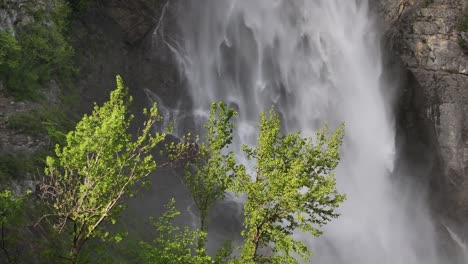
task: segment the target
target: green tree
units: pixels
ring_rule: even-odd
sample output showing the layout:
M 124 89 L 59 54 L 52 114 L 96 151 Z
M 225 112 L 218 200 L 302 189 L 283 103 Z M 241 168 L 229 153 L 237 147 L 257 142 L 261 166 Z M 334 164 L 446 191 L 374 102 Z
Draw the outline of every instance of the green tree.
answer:
M 237 114 L 234 110 L 221 102 L 219 103 L 212 103 L 209 117 L 207 123 L 203 126 L 206 130 L 206 135 L 201 143 L 198 138 L 194 141 L 190 141 L 190 134 L 185 138 L 187 142 L 177 145 L 172 145 L 172 157 L 181 160 L 189 160 L 186 166 L 185 184 L 191 192 L 195 205 L 199 211 L 200 227 L 202 232 L 208 232 L 208 218 L 211 207 L 218 201 L 224 199 L 225 193 L 232 184 L 236 174 L 237 168 L 234 151 L 226 151 L 233 139 L 232 135 L 234 126 L 231 119 Z M 204 248 L 206 241 L 206 236 L 199 236 L 198 249 L 200 250 Z
M 21 48 L 14 36 L 5 31 L 0 31 L 0 77 L 3 77 L 17 68 L 20 62 Z
M 18 33 L 18 42 L 21 47 L 20 63 L 14 68 L 13 68 L 3 76 L 7 87 L 10 93 L 20 99 L 36 99 L 38 95 L 38 91 L 48 81 L 55 79 L 58 81 L 69 81 L 74 71 L 73 62 L 74 51 L 61 31 L 56 25 L 50 25 L 34 24 L 25 27 Z
M 249 159 L 256 161 L 253 175 L 249 175 L 244 168 L 239 171 L 238 181 L 234 190 L 247 196 L 244 206 L 244 229 L 242 233 L 244 240 L 240 258 L 241 262 L 249 264 L 258 263 L 299 263 L 295 256 L 300 256 L 303 261 L 308 261 L 311 254 L 306 245 L 293 238 L 293 231 L 298 230 L 317 236 L 322 233 L 318 228 L 339 215 L 334 211 L 345 199 L 344 195 L 338 193 L 335 184 L 335 178 L 332 172 L 338 164 L 339 158 L 339 149 L 343 136 L 343 128 L 341 127 L 328 137 L 328 129 L 323 129 L 317 132 L 315 138 L 302 137 L 299 133 L 290 133 L 284 136 L 280 136 L 280 118 L 272 109 L 268 117 L 264 112 L 261 116 L 259 126 L 259 137 L 255 148 L 243 146 L 243 150 Z
M 204 249 L 196 249 L 196 243 L 201 237 L 205 237 L 206 233 L 198 229 L 196 230 L 191 230 L 187 227 L 181 228 L 174 225 L 173 221 L 180 213 L 175 207 L 175 200 L 173 199 L 166 206 L 166 211 L 158 220 L 153 220 L 153 224 L 158 234 L 152 243 L 141 242 L 142 249 L 139 253 L 143 263 L 160 264 L 205 264 L 214 263 L 212 259 L 204 253 Z
M 134 138 L 129 132 L 129 127 L 134 115 L 128 114 L 128 108 L 132 101 L 132 97 L 127 96 L 128 89 L 124 87 L 121 77 L 117 77 L 117 89 L 111 92 L 110 100 L 101 106 L 95 105 L 92 114 L 84 116 L 75 129 L 68 134 L 64 146 L 57 145 L 55 151 L 55 157 L 47 157 L 46 178 L 41 187 L 42 198 L 50 209 L 50 214 L 44 215 L 60 233 L 71 225 L 71 239 L 70 256 L 72 263 L 78 262 L 79 255 L 85 243 L 94 236 L 105 240 L 109 235 L 102 227 L 104 223 L 115 223 L 120 213 L 125 207 L 123 203 L 125 199 L 134 195 L 138 186 L 148 182 L 147 177 L 157 166 L 152 156 L 152 152 L 157 144 L 164 140 L 165 133 L 152 133 L 156 122 L 160 120 L 156 105 L 149 110 L 145 109 L 144 113 L 147 118 L 139 134 Z
M 74 51 L 69 42 L 66 31 L 68 30 L 70 19 L 70 9 L 64 0 L 50 0 L 48 4 L 43 6 L 38 7 L 36 2 L 32 1 L 24 4 L 24 9 L 29 11 L 29 15 L 34 16 L 34 22 L 23 26 L 17 26 L 15 30 L 15 36 L 11 35 L 7 32 L 3 31 L 0 32 L 0 79 L 8 92 L 19 99 L 36 99 L 40 96 L 39 89 L 45 86 L 52 79 L 58 82 L 62 82 L 63 86 L 68 85 L 76 71 L 73 62 Z

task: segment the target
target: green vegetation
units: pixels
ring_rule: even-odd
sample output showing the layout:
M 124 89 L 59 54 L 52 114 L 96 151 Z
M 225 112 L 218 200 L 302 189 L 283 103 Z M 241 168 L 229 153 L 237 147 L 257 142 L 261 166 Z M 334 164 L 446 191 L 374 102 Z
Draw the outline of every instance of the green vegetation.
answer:
M 25 3 L 22 8 L 29 11 L 34 21 L 30 23 L 16 28 L 14 35 L 4 31 L 0 31 L 0 81 L 3 87 L 2 92 L 12 96 L 19 100 L 33 100 L 42 102 L 42 106 L 32 112 L 15 114 L 8 117 L 7 122 L 7 127 L 21 133 L 36 137 L 49 136 L 52 144 L 63 141 L 65 132 L 70 130 L 73 124 L 70 117 L 69 110 L 73 104 L 68 103 L 50 107 L 48 103 L 43 101 L 44 95 L 42 88 L 47 87 L 51 80 L 55 80 L 61 88 L 66 89 L 71 88 L 71 82 L 76 71 L 73 64 L 74 51 L 68 41 L 67 34 L 70 21 L 70 9 L 64 0 L 51 0 L 47 5 L 39 6 L 34 1 Z M 21 176 L 37 171 L 38 165 L 42 166 L 45 153 L 41 148 L 38 153 L 22 154 L 0 154 L 0 180 L 17 179 Z M 73 94 L 73 91 L 67 90 L 67 94 Z
M 245 229 L 242 233 L 245 240 L 241 255 L 241 262 L 250 264 L 259 263 L 298 263 L 294 255 L 300 256 L 307 263 L 311 254 L 306 245 L 292 237 L 293 233 L 296 229 L 319 237 L 322 232 L 318 229 L 339 215 L 333 211 L 343 202 L 345 197 L 337 192 L 333 172 L 338 163 L 339 157 L 338 147 L 342 144 L 343 132 L 341 127 L 329 137 L 327 128 L 317 132 L 315 138 L 302 138 L 299 133 L 290 133 L 284 136 L 280 136 L 280 122 L 279 117 L 272 109 L 268 116 L 264 113 L 260 116 L 259 135 L 256 147 L 242 147 L 248 158 L 256 161 L 254 176 L 240 171 L 236 191 L 245 194 L 247 199 L 244 205 L 244 223 Z M 274 253 L 270 255 L 261 255 L 262 249 L 269 249 Z
M 468 9 L 465 9 L 462 15 L 461 20 L 460 20 L 458 29 L 459 31 L 468 32 Z
M 1 30 L 0 35 L 0 76 L 2 79 L 6 79 L 6 77 L 16 71 L 20 63 L 21 50 L 21 46 L 17 42 L 16 38 L 7 32 Z
M 53 108 L 43 108 L 25 113 L 19 113 L 8 117 L 7 127 L 32 136 L 49 136 L 49 137 L 53 143 L 63 143 L 66 131 L 70 131 L 73 127 L 73 122 L 68 114 L 63 107 L 55 107 Z
M 10 261 L 10 250 L 0 252 L 0 261 L 24 263 L 23 256 L 41 256 L 44 263 L 116 263 L 125 263 L 127 255 L 132 259 L 131 263 L 191 264 L 254 263 L 282 263 L 293 264 L 309 260 L 311 253 L 308 247 L 293 237 L 293 232 L 299 230 L 317 236 L 321 235 L 321 227 L 339 215 L 334 211 L 346 198 L 337 192 L 333 172 L 339 161 L 339 150 L 343 137 L 343 127 L 338 128 L 333 134 L 327 129 L 319 130 L 313 138 L 302 137 L 299 132 L 282 135 L 280 131 L 280 119 L 274 110 L 260 116 L 258 141 L 255 147 L 242 146 L 244 153 L 256 164 L 252 171 L 236 161 L 231 148 L 235 111 L 222 103 L 212 104 L 205 135 L 202 140 L 187 135 L 181 143 L 165 145 L 174 165 L 182 162 L 186 170 L 185 181 L 200 212 L 200 224 L 198 229 L 176 226 L 173 221 L 180 212 L 176 209 L 174 199 L 166 206 L 166 212 L 156 220 L 152 220 L 156 233 L 152 240 L 138 242 L 134 236 L 126 237 L 127 229 L 120 233 L 110 226 L 118 222 L 128 199 L 137 194 L 141 187 L 149 183 L 148 175 L 158 167 L 153 157 L 154 151 L 165 139 L 165 133 L 154 132 L 154 127 L 160 119 L 156 106 L 143 111 L 146 118 L 137 135 L 131 135 L 129 129 L 134 118 L 128 111 L 132 100 L 121 79 L 117 76 L 117 88 L 110 94 L 110 100 L 100 106 L 95 105 L 93 112 L 85 116 L 55 149 L 55 155 L 47 157 L 44 180 L 37 187 L 37 196 L 42 198 L 29 207 L 41 209 L 28 219 L 33 219 L 34 233 L 40 233 L 40 237 L 28 240 L 21 236 L 23 243 L 15 243 L 15 232 L 10 231 L 1 235 L 10 249 L 27 242 L 35 245 L 27 247 L 30 251 Z M 214 257 L 206 253 L 206 238 L 209 232 L 207 219 L 212 205 L 223 198 L 227 190 L 245 196 L 244 215 L 243 245 L 234 251 L 228 242 Z M 27 211 L 9 191 L 0 194 L 0 209 L 0 220 L 8 224 L 8 230 L 26 230 L 25 225 L 13 220 L 17 212 L 23 214 Z M 139 245 L 138 250 L 130 249 L 120 255 L 125 259 L 113 259 L 107 251 L 122 240 L 131 246 Z M 32 126 L 24 129 L 35 131 L 37 127 Z
M 76 14 L 80 14 L 89 8 L 93 3 L 97 2 L 98 1 L 88 0 L 66 0 L 69 5 L 71 8 L 73 13 Z
M 31 99 L 36 100 L 41 97 L 40 89 L 47 85 L 47 82 L 53 79 L 68 86 L 75 71 L 73 63 L 74 52 L 68 40 L 66 33 L 68 29 L 69 19 L 69 8 L 65 3 L 59 0 L 54 0 L 52 9 L 35 11 L 33 15 L 35 22 L 18 29 L 15 37 L 6 32 L 0 32 L 0 77 L 8 93 L 19 99 Z
M 300 230 L 316 236 L 322 235 L 319 228 L 338 216 L 335 210 L 346 198 L 337 192 L 333 172 L 339 161 L 338 149 L 343 139 L 343 127 L 330 135 L 328 129 L 323 129 L 317 132 L 315 138 L 304 138 L 298 133 L 290 133 L 284 136 L 280 135 L 280 117 L 271 109 L 268 118 L 266 114 L 261 114 L 259 128 L 260 132 L 256 147 L 243 146 L 243 149 L 249 159 L 256 161 L 255 174 L 249 176 L 243 164 L 236 164 L 234 153 L 225 151 L 232 142 L 233 125 L 230 119 L 236 114 L 223 103 L 213 104 L 206 126 L 207 132 L 205 141 L 197 144 L 191 142 L 179 144 L 175 157 L 182 158 L 184 154 L 189 157 L 196 156 L 187 164 L 185 181 L 192 194 L 195 203 L 200 213 L 200 229 L 207 232 L 206 220 L 211 206 L 223 198 L 227 189 L 247 196 L 247 200 L 244 205 L 244 245 L 240 250 L 240 258 L 232 261 L 236 263 L 299 263 L 295 256 L 300 256 L 303 261 L 308 261 L 311 254 L 306 245 L 292 237 L 294 230 Z M 202 236 L 198 244 L 198 250 L 202 249 L 205 242 Z M 274 252 L 270 255 L 263 255 L 259 252 L 266 251 Z
M 109 233 L 101 229 L 102 225 L 109 222 L 115 223 L 120 213 L 125 207 L 122 202 L 127 198 L 134 195 L 136 186 L 144 183 L 146 176 L 157 167 L 151 153 L 155 146 L 165 138 L 165 134 L 150 133 L 155 124 L 160 118 L 155 104 L 149 111 L 145 109 L 144 113 L 147 117 L 139 136 L 134 141 L 129 133 L 129 127 L 134 115 L 128 114 L 128 108 L 132 101 L 132 97 L 127 96 L 127 91 L 121 79 L 117 76 L 117 89 L 111 93 L 110 100 L 100 107 L 96 105 L 91 115 L 85 115 L 81 121 L 77 124 L 76 129 L 67 135 L 65 146 L 57 145 L 55 151 L 56 157 L 47 157 L 46 180 L 41 187 L 44 201 L 50 208 L 50 212 L 47 217 L 58 231 L 66 230 L 67 224 L 72 226 L 72 243 L 69 255 L 73 263 L 77 263 L 83 245 L 91 238 L 98 237 L 103 239 L 108 238 Z M 114 239 L 121 239 L 117 235 Z
M 35 153 L 9 153 L 0 155 L 0 181 L 5 182 L 11 180 L 15 180 L 24 179 L 26 174 L 32 174 L 36 172 L 40 168 L 44 166 L 45 162 L 44 163 L 45 153 L 40 151 Z
M 199 142 L 198 136 L 195 140 L 190 140 L 190 134 L 185 137 L 186 143 L 179 144 L 175 147 L 171 145 L 173 159 L 182 160 L 188 160 L 184 155 L 189 155 L 189 161 L 186 165 L 186 169 L 185 182 L 192 195 L 195 205 L 199 211 L 200 225 L 201 232 L 208 232 L 208 224 L 207 220 L 211 207 L 218 201 L 224 199 L 225 194 L 228 189 L 233 183 L 237 168 L 235 159 L 235 155 L 233 151 L 222 153 L 231 144 L 233 139 L 232 134 L 234 125 L 231 120 L 237 113 L 232 109 L 228 108 L 226 104 L 222 103 L 213 103 L 211 109 L 208 121 L 204 126 L 207 132 L 203 142 Z M 203 249 L 205 245 L 205 237 L 201 236 L 197 246 L 199 250 Z
M 35 137 L 48 137 L 50 144 L 45 147 L 50 148 L 57 143 L 63 144 L 65 140 L 66 131 L 70 131 L 73 127 L 73 121 L 63 107 L 45 108 L 46 107 L 30 112 L 16 114 L 8 117 L 7 122 L 7 127 L 23 134 Z M 33 153 L 6 153 L 0 154 L 0 182 L 6 183 L 10 180 L 16 180 L 25 179 L 27 175 L 35 175 L 40 174 L 45 164 L 45 158 L 48 153 L 47 149 L 40 149 Z
M 19 259 L 20 255 L 19 256 L 20 248 L 21 238 L 18 233 L 18 230 L 15 230 L 19 223 L 23 221 L 23 217 L 25 212 L 24 208 L 24 196 L 18 197 L 13 194 L 10 190 L 5 190 L 0 193 L 0 250 L 3 254 L 5 261 L 10 264 L 16 263 L 20 263 Z M 29 193 L 25 194 L 28 195 Z
M 18 41 L 20 43 L 22 52 L 19 66 L 12 72 L 8 73 L 5 77 L 8 90 L 16 97 L 22 99 L 33 99 L 40 95 L 38 92 L 47 82 L 53 79 L 63 82 L 69 81 L 73 73 L 73 64 L 72 60 L 74 52 L 72 48 L 61 33 L 56 27 L 51 27 L 34 25 L 26 28 L 19 34 Z
M 206 264 L 213 263 L 211 257 L 205 255 L 204 249 L 197 249 L 197 241 L 204 240 L 206 233 L 199 230 L 192 231 L 188 227 L 182 228 L 174 226 L 173 221 L 180 213 L 175 207 L 175 200 L 172 200 L 166 207 L 166 212 L 157 221 L 153 220 L 153 224 L 157 231 L 157 236 L 152 243 L 148 243 L 142 242 L 142 249 L 140 252 L 141 262 L 145 263 L 160 264 Z
M 458 28 L 459 31 L 465 33 L 465 34 L 468 33 L 468 9 L 465 9 L 462 15 Z M 459 36 L 458 41 L 459 45 L 462 49 L 467 56 L 468 54 L 468 43 L 466 39 L 465 39 L 461 36 Z

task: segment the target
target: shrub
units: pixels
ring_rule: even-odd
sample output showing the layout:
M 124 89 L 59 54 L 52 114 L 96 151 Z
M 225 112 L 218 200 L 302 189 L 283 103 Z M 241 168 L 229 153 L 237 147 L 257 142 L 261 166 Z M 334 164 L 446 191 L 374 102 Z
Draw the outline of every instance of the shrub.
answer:
M 44 160 L 45 156 L 45 152 L 38 152 L 33 154 L 29 153 L 17 153 L 13 154 L 9 153 L 5 154 L 0 154 L 0 182 L 3 182 L 11 180 L 17 180 L 23 178 L 27 174 L 34 173 L 36 169 L 44 166 L 45 164 Z
M 35 111 L 27 113 L 21 113 L 10 116 L 8 119 L 7 127 L 33 136 L 43 136 L 48 135 L 53 143 L 62 143 L 65 137 L 65 133 L 69 131 L 73 128 L 74 123 L 68 116 L 62 107 L 57 108 L 45 108 Z
M 53 78 L 55 78 L 60 81 L 65 81 L 70 79 L 74 71 L 73 64 L 73 60 L 74 51 L 65 38 L 56 27 L 49 27 L 41 25 L 31 25 L 20 32 L 18 39 L 21 49 L 20 62 L 18 66 L 6 72 L 5 76 L 7 89 L 14 97 L 21 99 L 37 99 L 40 95 L 37 90 Z
M 5 32 L 0 32 L 0 79 L 4 82 L 7 92 L 19 99 L 37 99 L 41 98 L 39 91 L 40 88 L 45 86 L 47 82 L 53 79 L 62 83 L 68 83 L 75 72 L 73 61 L 74 51 L 65 35 L 70 21 L 70 9 L 66 3 L 61 0 L 53 1 L 53 8 L 49 10 L 43 9 L 34 12 L 33 16 L 35 22 L 26 26 L 17 29 L 17 38 Z
M 21 52 L 21 48 L 14 36 L 5 31 L 1 31 L 0 34 L 0 75 L 17 67 L 19 63 Z
M 78 14 L 78 15 L 85 11 L 92 3 L 94 1 L 90 0 L 67 0 L 68 3 L 72 11 L 75 15 Z

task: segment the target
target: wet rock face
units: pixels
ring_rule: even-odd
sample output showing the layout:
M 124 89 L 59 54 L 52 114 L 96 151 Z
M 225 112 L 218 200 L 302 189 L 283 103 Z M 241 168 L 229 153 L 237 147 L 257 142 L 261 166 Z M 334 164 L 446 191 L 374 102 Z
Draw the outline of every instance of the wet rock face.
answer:
M 82 110 L 91 109 L 93 101 L 103 102 L 107 98 L 109 91 L 114 88 L 116 75 L 120 74 L 136 100 L 135 105 L 141 108 L 149 103 L 144 89 L 150 90 L 157 94 L 166 105 L 173 106 L 177 104 L 177 99 L 184 95 L 183 88 L 180 82 L 179 74 L 174 55 L 169 46 L 177 44 L 175 16 L 176 1 L 158 0 L 104 0 L 87 12 L 72 28 L 75 34 L 74 45 L 79 60 L 80 76 L 80 87 L 82 106 Z
M 103 10 L 113 19 L 123 32 L 125 40 L 132 45 L 136 43 L 148 34 L 152 33 L 152 31 L 158 23 L 162 23 L 164 21 L 160 21 L 162 11 L 166 3 L 162 1 L 127 0 L 109 0 L 104 2 Z
M 457 231 L 468 237 L 468 216 L 468 57 L 460 46 L 459 39 L 465 37 L 465 33 L 459 31 L 459 26 L 467 0 L 377 0 L 373 2 L 382 15 L 387 33 L 388 49 L 399 57 L 402 65 L 415 80 L 412 84 L 407 84 L 407 89 L 402 96 L 406 97 L 411 96 L 411 101 L 406 98 L 401 99 L 414 106 L 406 106 L 414 109 L 412 120 L 417 119 L 424 128 L 422 132 L 426 133 L 430 138 L 438 168 L 432 171 L 432 181 L 434 196 L 440 197 L 435 202 L 439 204 L 437 211 L 444 216 L 444 221 L 456 224 L 462 227 Z

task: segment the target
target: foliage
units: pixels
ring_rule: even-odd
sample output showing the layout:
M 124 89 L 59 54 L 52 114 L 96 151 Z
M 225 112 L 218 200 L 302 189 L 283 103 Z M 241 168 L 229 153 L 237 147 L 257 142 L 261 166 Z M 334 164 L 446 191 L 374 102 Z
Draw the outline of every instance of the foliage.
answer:
M 74 52 L 66 36 L 66 30 L 69 24 L 69 8 L 63 0 L 52 0 L 52 8 L 39 9 L 33 12 L 35 22 L 17 29 L 16 38 L 5 32 L 0 32 L 0 77 L 9 93 L 19 99 L 36 99 L 40 98 L 39 89 L 52 79 L 65 83 L 70 81 L 75 72 L 73 61 Z M 33 3 L 28 3 L 25 5 L 30 5 Z
M 24 212 L 23 208 L 25 196 L 30 193 L 28 193 L 24 196 L 18 197 L 13 194 L 10 190 L 5 190 L 0 193 L 0 260 L 4 259 L 8 263 L 20 263 L 19 260 L 21 250 L 20 245 L 21 241 L 17 231 L 15 228 L 22 220 Z
M 64 105 L 59 107 L 55 107 L 49 108 L 45 107 L 31 112 L 14 114 L 8 117 L 7 127 L 32 136 L 41 136 L 48 135 L 53 143 L 59 143 L 63 144 L 65 139 L 65 133 L 73 128 L 73 122 L 64 108 Z
M 238 182 L 235 187 L 237 192 L 245 194 L 247 199 L 244 205 L 244 230 L 242 234 L 245 240 L 240 258 L 243 263 L 299 263 L 295 256 L 299 256 L 307 263 L 311 254 L 306 245 L 292 237 L 293 233 L 297 229 L 317 236 L 321 234 L 320 227 L 339 215 L 334 210 L 344 201 L 345 197 L 337 192 L 335 185 L 335 179 L 332 171 L 337 166 L 339 159 L 338 148 L 342 142 L 343 132 L 341 127 L 329 137 L 327 128 L 317 132 L 315 139 L 303 137 L 298 133 L 290 133 L 284 136 L 280 136 L 280 121 L 277 114 L 272 109 L 268 117 L 264 112 L 261 116 L 259 126 L 259 136 L 256 147 L 242 146 L 248 158 L 256 161 L 253 175 L 249 175 L 245 169 L 239 170 Z M 261 254 L 265 250 L 272 250 L 271 254 L 267 255 Z
M 21 31 L 18 37 L 18 42 L 21 47 L 21 51 L 20 62 L 18 66 L 4 73 L 2 77 L 5 81 L 6 87 L 11 94 L 20 99 L 33 99 L 39 96 L 38 90 L 48 81 L 54 78 L 61 81 L 65 81 L 70 79 L 74 71 L 72 58 L 73 60 L 74 51 L 60 31 L 54 26 L 39 25 L 35 24 L 27 27 Z
M 72 132 L 68 133 L 65 146 L 57 145 L 55 151 L 56 157 L 47 157 L 46 179 L 41 187 L 42 196 L 45 202 L 50 208 L 50 214 L 43 216 L 53 223 L 55 228 L 59 231 L 63 231 L 69 223 L 72 227 L 72 243 L 70 253 L 73 262 L 77 262 L 82 247 L 91 238 L 96 237 L 109 240 L 109 234 L 101 228 L 104 223 L 115 223 L 120 213 L 125 207 L 122 202 L 127 198 L 134 195 L 137 187 L 146 182 L 146 176 L 156 168 L 156 164 L 151 153 L 157 144 L 164 140 L 165 134 L 157 133 L 153 134 L 152 129 L 160 118 L 155 104 L 150 110 L 145 109 L 144 113 L 147 118 L 137 138 L 133 139 L 129 132 L 129 127 L 134 115 L 128 114 L 128 108 L 132 101 L 131 97 L 127 96 L 127 91 L 120 77 L 117 77 L 117 89 L 112 92 L 109 101 L 100 106 L 95 105 L 92 115 L 85 115 Z
M 243 152 L 257 164 L 251 171 L 236 162 L 234 153 L 228 149 L 233 139 L 232 135 L 234 127 L 232 120 L 236 113 L 224 103 L 213 103 L 206 127 L 207 132 L 202 141 L 187 135 L 182 143 L 167 145 L 172 161 L 187 161 L 185 181 L 200 212 L 200 229 L 192 230 L 187 227 L 176 227 L 173 222 L 178 214 L 173 200 L 167 205 L 165 214 L 153 223 L 158 234 L 151 243 L 140 242 L 139 262 L 176 264 L 267 263 L 288 263 L 308 262 L 311 253 L 307 246 L 292 236 L 298 230 L 317 236 L 321 235 L 321 227 L 337 216 L 336 209 L 346 198 L 337 191 L 333 172 L 340 158 L 338 149 L 343 139 L 343 126 L 332 133 L 326 128 L 319 130 L 313 138 L 303 137 L 299 132 L 282 135 L 280 131 L 280 119 L 273 109 L 267 114 L 261 114 L 259 124 L 259 136 L 255 147 L 242 146 Z M 84 116 L 76 126 L 55 148 L 55 156 L 46 158 L 46 177 L 39 187 L 39 194 L 48 211 L 41 216 L 56 230 L 47 241 L 55 249 L 33 254 L 55 259 L 51 262 L 57 263 L 57 256 L 75 263 L 85 260 L 114 263 L 118 261 L 100 253 L 97 244 L 106 250 L 99 239 L 115 242 L 123 240 L 122 234 L 110 235 L 106 228 L 108 224 L 115 224 L 125 207 L 124 202 L 137 193 L 139 187 L 148 183 L 147 175 L 158 167 L 152 156 L 156 146 L 165 139 L 165 133 L 153 133 L 154 127 L 160 118 L 155 104 L 150 110 L 144 110 L 146 120 L 138 134 L 133 136 L 128 132 L 134 117 L 128 111 L 132 101 L 120 77 L 117 77 L 117 89 L 112 92 L 109 101 L 100 106 L 95 105 L 93 113 Z M 215 257 L 207 256 L 205 246 L 208 226 L 206 221 L 211 207 L 216 202 L 223 199 L 228 190 L 245 196 L 243 242 L 238 258 L 231 259 L 232 251 L 229 244 L 222 248 Z M 61 117 L 51 109 L 9 117 L 10 128 L 41 134 L 51 130 L 60 131 Z M 27 167 L 20 157 L 0 156 L 0 172 L 16 173 L 23 167 Z M 0 193 L 0 218 L 19 201 L 8 192 Z M 8 253 L 12 245 L 19 245 L 15 240 L 8 243 Z M 24 209 L 10 210 L 24 213 Z M 67 248 L 63 255 L 64 244 Z
M 463 52 L 467 55 L 468 55 L 468 44 L 467 40 L 468 26 L 468 9 L 465 9 L 462 15 L 460 22 L 459 21 L 458 30 L 462 33 L 458 36 L 458 43 Z M 465 34 L 465 36 L 464 38 L 461 34 Z
M 468 32 L 468 8 L 466 9 L 465 9 L 460 20 L 458 28 L 459 31 Z
M 44 165 L 44 158 L 45 156 L 43 152 L 39 151 L 35 153 L 8 153 L 0 154 L 0 182 L 5 182 L 11 180 L 15 180 L 24 178 L 25 174 L 34 173 L 36 169 Z
M 33 135 L 41 135 L 47 132 L 43 124 L 43 117 L 41 113 L 34 111 L 35 112 L 19 113 L 15 114 L 8 117 L 7 126 L 10 129 L 18 130 L 22 133 Z
M 85 11 L 96 1 L 90 0 L 66 0 L 71 8 L 74 15 L 79 15 L 83 13 Z
M 208 227 L 207 218 L 212 205 L 219 200 L 224 199 L 225 193 L 232 184 L 237 166 L 236 167 L 235 155 L 233 151 L 225 153 L 226 148 L 232 143 L 233 124 L 231 120 L 237 113 L 233 109 L 229 108 L 223 103 L 212 103 L 209 118 L 205 126 L 207 133 L 203 142 L 199 142 L 198 138 L 194 141 L 186 140 L 190 138 L 190 133 L 185 139 L 186 142 L 178 145 L 171 145 L 173 159 L 182 159 L 181 156 L 189 154 L 190 158 L 186 166 L 185 184 L 191 192 L 194 202 L 198 209 L 200 214 L 200 228 L 203 232 L 207 232 Z M 205 243 L 204 237 L 201 237 L 197 248 L 202 249 Z
M 152 244 L 143 242 L 141 244 L 142 248 L 140 256 L 143 263 L 160 264 L 204 264 L 215 263 L 211 258 L 204 253 L 204 249 L 194 249 L 196 246 L 196 241 L 200 239 L 200 237 L 205 237 L 206 233 L 200 230 L 191 230 L 187 227 L 181 228 L 173 225 L 173 221 L 180 213 L 175 207 L 175 200 L 173 199 L 166 206 L 166 211 L 160 218 L 155 221 L 153 219 L 153 224 L 157 231 L 157 235 Z
M 70 33 L 70 26 L 73 19 L 73 10 L 68 0 L 50 0 L 52 8 L 45 12 L 40 12 L 36 13 L 36 20 L 40 21 L 44 21 L 44 17 L 49 16 L 51 21 L 53 22 L 59 32 L 66 36 Z
M 4 77 L 7 73 L 12 72 L 17 68 L 20 63 L 21 47 L 14 36 L 5 31 L 0 31 L 0 77 Z

